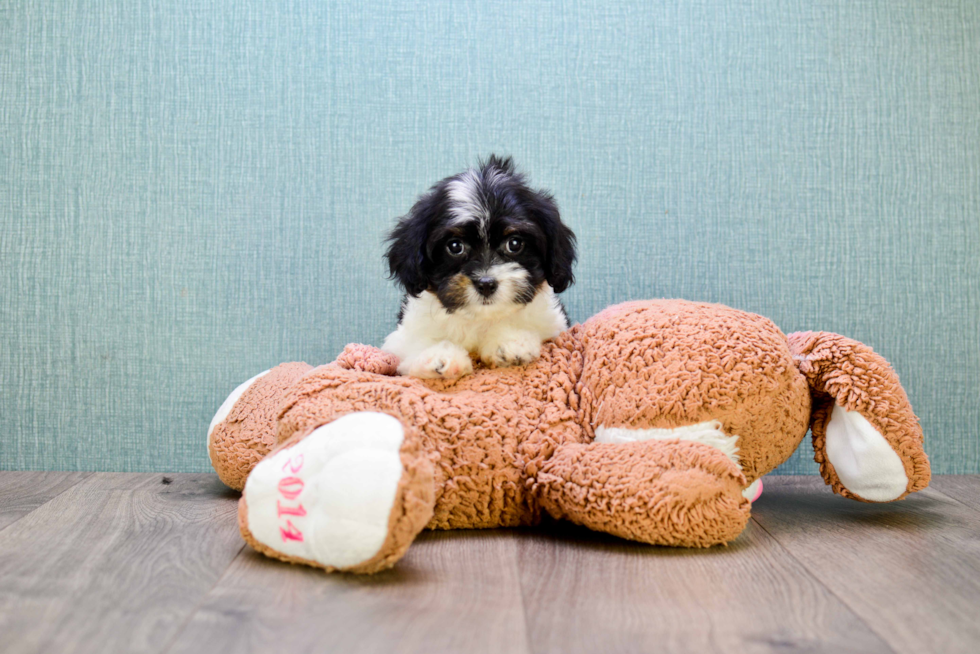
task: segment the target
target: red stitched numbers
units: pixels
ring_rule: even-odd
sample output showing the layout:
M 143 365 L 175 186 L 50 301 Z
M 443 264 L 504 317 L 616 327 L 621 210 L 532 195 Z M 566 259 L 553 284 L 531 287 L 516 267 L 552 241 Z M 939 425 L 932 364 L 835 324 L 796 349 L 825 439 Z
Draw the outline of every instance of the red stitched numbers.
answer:
M 301 503 L 294 505 L 283 504 L 283 499 L 289 502 L 295 501 L 302 492 L 304 485 L 303 480 L 294 475 L 302 469 L 304 461 L 303 455 L 299 454 L 294 457 L 288 458 L 282 468 L 283 472 L 293 473 L 281 479 L 278 485 L 278 490 L 282 499 L 277 499 L 277 517 L 289 516 L 302 517 L 307 514 Z M 293 523 L 290 519 L 286 517 L 284 525 L 280 523 L 280 532 L 283 542 L 292 541 L 303 542 L 303 534 Z
M 294 474 L 298 472 L 302 467 L 304 460 L 304 454 L 298 454 L 297 456 L 287 459 L 282 468 L 283 473 L 288 469 Z
M 279 493 L 288 500 L 295 500 L 303 490 L 304 483 L 300 478 L 293 476 L 283 478 L 279 483 L 278 486 Z
M 282 506 L 281 501 L 277 501 L 277 512 L 279 517 L 286 515 L 291 515 L 301 517 L 306 516 L 306 511 L 301 504 L 295 507 Z

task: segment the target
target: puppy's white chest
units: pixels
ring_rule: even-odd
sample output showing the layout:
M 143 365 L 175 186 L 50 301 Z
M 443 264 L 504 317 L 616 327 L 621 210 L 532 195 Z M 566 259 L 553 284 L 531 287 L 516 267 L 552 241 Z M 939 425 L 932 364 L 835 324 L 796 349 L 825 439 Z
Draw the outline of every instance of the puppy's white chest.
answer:
M 407 302 L 399 328 L 384 341 L 383 349 L 400 357 L 399 373 L 422 377 L 454 377 L 466 373 L 469 354 L 477 355 L 487 365 L 501 367 L 526 364 L 539 356 L 542 342 L 557 335 L 567 327 L 566 319 L 552 290 L 546 284 L 532 301 L 524 305 L 504 307 L 469 308 L 449 313 L 444 309 L 436 296 L 427 292 Z

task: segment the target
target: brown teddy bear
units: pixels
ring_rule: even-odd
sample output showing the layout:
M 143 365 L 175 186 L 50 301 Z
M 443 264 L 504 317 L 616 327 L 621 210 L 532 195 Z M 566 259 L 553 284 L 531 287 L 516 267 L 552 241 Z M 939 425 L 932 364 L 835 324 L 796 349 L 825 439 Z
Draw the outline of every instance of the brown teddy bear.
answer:
M 540 358 L 523 368 L 481 369 L 456 381 L 426 380 L 396 376 L 397 359 L 371 346 L 349 345 L 333 364 L 315 368 L 303 363 L 285 363 L 244 383 L 225 401 L 212 422 L 208 442 L 212 464 L 225 484 L 242 491 L 239 514 L 242 535 L 255 549 L 275 558 L 335 570 L 369 573 L 393 566 L 422 529 L 485 528 L 536 524 L 543 513 L 622 537 L 653 544 L 702 547 L 729 542 L 745 528 L 758 479 L 788 459 L 810 427 L 823 479 L 840 495 L 872 503 L 895 500 L 927 486 L 931 474 L 920 427 L 893 369 L 867 346 L 835 334 L 812 331 L 785 336 L 769 319 L 719 305 L 669 300 L 616 304 L 544 345 Z

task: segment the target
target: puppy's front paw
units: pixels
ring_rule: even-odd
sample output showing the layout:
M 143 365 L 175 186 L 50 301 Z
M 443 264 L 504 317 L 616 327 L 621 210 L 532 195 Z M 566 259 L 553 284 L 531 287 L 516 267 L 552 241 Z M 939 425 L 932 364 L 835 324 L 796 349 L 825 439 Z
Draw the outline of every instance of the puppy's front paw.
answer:
M 430 379 L 435 378 L 454 379 L 473 372 L 471 360 L 467 351 L 460 347 L 448 341 L 443 341 L 426 349 L 413 360 L 408 367 L 407 374 L 414 377 Z
M 530 333 L 524 334 L 523 333 L 487 346 L 481 352 L 481 358 L 484 363 L 496 367 L 505 367 L 526 365 L 539 356 L 541 344 L 540 339 Z

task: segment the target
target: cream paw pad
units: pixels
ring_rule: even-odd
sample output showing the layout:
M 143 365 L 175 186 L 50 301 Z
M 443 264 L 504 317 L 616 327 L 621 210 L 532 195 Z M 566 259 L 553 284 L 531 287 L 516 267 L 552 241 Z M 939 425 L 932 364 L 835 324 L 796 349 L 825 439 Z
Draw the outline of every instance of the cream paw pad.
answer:
M 243 534 L 258 550 L 284 560 L 311 564 L 331 570 L 345 570 L 376 566 L 399 548 L 397 522 L 406 512 L 399 502 L 413 489 L 431 497 L 431 472 L 419 475 L 418 466 L 403 465 L 402 446 L 405 440 L 405 431 L 400 421 L 389 415 L 373 412 L 354 412 L 315 429 L 304 438 L 295 441 L 271 454 L 254 468 L 245 483 L 240 520 Z M 424 514 L 424 520 L 411 520 L 419 526 L 410 537 L 423 527 L 429 516 Z

